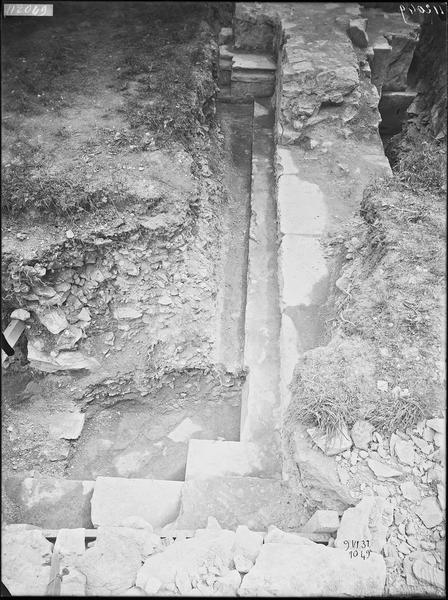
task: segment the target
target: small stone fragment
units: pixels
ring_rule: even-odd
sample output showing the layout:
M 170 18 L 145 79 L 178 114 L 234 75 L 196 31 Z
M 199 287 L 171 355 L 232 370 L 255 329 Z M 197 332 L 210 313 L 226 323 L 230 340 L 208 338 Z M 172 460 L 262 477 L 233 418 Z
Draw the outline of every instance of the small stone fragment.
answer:
M 254 563 L 260 551 L 263 541 L 263 537 L 261 533 L 251 531 L 246 525 L 239 525 L 236 530 L 235 539 L 233 548 L 234 554 L 239 554 L 249 559 L 253 563 Z
M 422 452 L 427 455 L 431 453 L 433 451 L 433 447 L 426 441 L 423 439 L 419 438 L 415 436 L 411 436 L 414 443 L 419 449 Z
M 403 474 L 397 470 L 392 468 L 385 464 L 373 459 L 367 459 L 367 463 L 369 467 L 374 473 L 377 477 L 388 478 L 400 476 Z
M 414 447 L 412 441 L 397 440 L 395 447 L 395 452 L 400 462 L 409 466 L 413 466 L 415 462 L 415 454 Z
M 82 431 L 84 425 L 85 415 L 84 413 L 70 412 L 72 413 L 57 413 L 48 417 L 49 421 L 49 431 L 51 436 L 58 439 L 68 439 L 73 440 L 78 439 Z
M 66 236 L 69 240 L 70 239 L 74 238 L 74 234 L 72 230 L 67 230 L 66 232 Z
M 21 321 L 26 321 L 30 318 L 30 314 L 27 310 L 23 309 L 16 309 L 11 313 L 10 317 L 11 319 L 15 319 Z
M 386 486 L 378 485 L 374 485 L 373 488 L 376 494 L 379 496 L 386 498 L 390 496 L 390 494 L 389 490 Z
M 438 433 L 443 434 L 445 431 L 445 422 L 443 418 L 435 418 L 427 421 L 427 426 L 432 429 Z
M 440 589 L 445 589 L 445 573 L 441 570 L 426 563 L 422 560 L 418 560 L 413 561 L 412 568 L 413 572 L 416 578 L 419 580 L 434 586 Z
M 115 308 L 114 315 L 116 319 L 136 319 L 141 317 L 143 313 L 141 311 L 129 306 L 123 306 L 125 305 Z
M 244 574 L 248 573 L 253 566 L 254 564 L 250 559 L 240 554 L 235 554 L 234 557 L 234 561 L 235 567 L 239 573 L 243 573 Z
M 374 431 L 374 426 L 366 420 L 360 420 L 355 422 L 351 430 L 351 435 L 354 445 L 358 448 L 364 450 L 368 450 L 369 444 L 372 440 L 372 434 Z
M 401 483 L 400 488 L 402 493 L 405 498 L 410 501 L 415 503 L 420 502 L 421 498 L 421 494 L 419 488 L 412 482 L 406 482 L 402 484 Z
M 380 391 L 387 392 L 388 390 L 388 382 L 384 380 L 378 380 L 377 383 L 377 389 Z
M 56 309 L 46 313 L 39 313 L 38 316 L 39 321 L 44 325 L 49 332 L 53 334 L 57 334 L 67 328 L 69 324 L 62 310 Z
M 337 511 L 331 510 L 317 510 L 302 528 L 302 532 L 315 533 L 331 533 L 336 532 L 339 527 L 339 516 Z
M 77 316 L 77 319 L 82 321 L 86 321 L 87 322 L 91 320 L 91 316 L 89 311 L 87 307 L 83 307 Z
M 306 429 L 315 444 L 328 456 L 333 456 L 351 448 L 353 442 L 352 441 L 347 426 L 344 425 L 341 429 L 336 431 L 333 435 L 325 434 L 317 428 Z
M 398 546 L 398 551 L 406 555 L 410 553 L 411 552 L 411 548 L 409 546 L 406 542 L 401 542 Z
M 443 514 L 440 508 L 436 498 L 434 496 L 430 496 L 423 499 L 419 507 L 415 508 L 415 513 L 419 516 L 422 521 L 427 528 L 431 528 L 435 527 L 440 524 L 443 520 Z
M 429 443 L 432 443 L 433 441 L 435 432 L 434 429 L 429 428 L 431 427 L 426 426 L 424 430 L 422 435 L 423 439 Z

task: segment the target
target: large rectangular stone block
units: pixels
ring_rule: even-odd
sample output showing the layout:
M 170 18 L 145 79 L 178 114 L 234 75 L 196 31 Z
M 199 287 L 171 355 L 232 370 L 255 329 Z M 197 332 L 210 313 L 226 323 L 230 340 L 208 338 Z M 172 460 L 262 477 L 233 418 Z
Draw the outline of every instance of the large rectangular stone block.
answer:
M 239 476 L 268 477 L 274 475 L 271 463 L 265 458 L 262 446 L 249 442 L 223 441 L 191 439 L 189 445 L 185 480 L 227 476 Z
M 94 485 L 94 481 L 81 481 L 47 477 L 32 478 L 16 476 L 6 479 L 4 483 L 5 493 L 16 509 L 16 522 L 27 523 L 40 527 L 48 529 L 75 528 L 88 528 L 92 526 L 90 518 L 90 503 Z
M 98 477 L 96 481 L 92 501 L 92 509 L 91 516 L 94 526 L 108 525 L 113 526 L 119 526 L 126 517 L 142 517 L 154 527 L 162 527 L 175 519 L 179 513 L 181 493 L 183 482 L 164 480 L 118 478 L 113 477 Z

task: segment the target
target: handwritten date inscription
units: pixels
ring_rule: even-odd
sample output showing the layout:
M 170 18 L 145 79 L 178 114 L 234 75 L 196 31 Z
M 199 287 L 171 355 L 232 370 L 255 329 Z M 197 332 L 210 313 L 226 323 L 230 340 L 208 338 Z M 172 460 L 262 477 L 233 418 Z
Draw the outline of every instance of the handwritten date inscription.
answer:
M 361 558 L 364 560 L 368 559 L 371 553 L 370 544 L 370 540 L 366 540 L 344 540 L 344 550 L 350 553 L 349 554 L 350 558 Z

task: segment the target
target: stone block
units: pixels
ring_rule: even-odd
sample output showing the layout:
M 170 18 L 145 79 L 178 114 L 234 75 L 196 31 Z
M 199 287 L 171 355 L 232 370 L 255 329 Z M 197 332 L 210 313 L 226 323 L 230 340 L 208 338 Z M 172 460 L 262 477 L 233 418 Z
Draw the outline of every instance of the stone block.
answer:
M 46 540 L 41 531 L 37 530 L 11 528 L 7 527 L 2 532 L 2 547 L 1 576 L 2 582 L 7 588 L 12 596 L 45 596 L 50 574 L 50 566 L 52 551 L 52 544 Z
M 15 506 L 17 515 L 16 520 L 49 529 L 72 528 L 92 528 L 90 517 L 90 504 L 94 483 L 93 481 L 81 481 L 46 477 L 34 478 L 25 478 L 17 476 L 8 478 L 4 482 L 5 492 L 9 499 Z
M 238 593 L 239 596 L 282 596 L 286 597 L 337 596 L 382 596 L 385 584 L 386 568 L 383 557 L 372 553 L 368 560 L 351 559 L 348 552 L 340 549 L 331 548 L 305 540 L 300 544 L 267 543 L 263 545 L 254 567 L 244 578 Z
M 295 452 L 294 457 L 300 473 L 301 484 L 303 484 L 305 495 L 315 502 L 318 507 L 339 511 L 343 510 L 356 503 L 347 487 L 341 484 L 338 474 L 337 468 L 337 464 L 333 458 L 325 455 L 321 450 L 313 448 L 311 439 L 304 428 L 296 428 L 294 435 Z
M 85 534 L 85 528 L 75 528 L 71 529 L 61 528 L 57 534 L 54 550 L 59 552 L 61 563 L 69 565 L 78 557 L 83 555 L 86 549 Z
M 106 525 L 117 526 L 128 517 L 140 517 L 144 519 L 154 527 L 162 527 L 175 519 L 178 515 L 183 482 L 163 480 L 141 479 L 132 479 L 109 477 L 98 477 L 95 483 L 95 487 L 92 499 L 92 509 L 91 516 L 94 526 Z
M 348 33 L 350 38 L 354 45 L 360 48 L 366 48 L 368 45 L 368 36 L 366 30 L 367 19 L 363 18 L 359 18 L 350 20 L 348 29 Z
M 302 532 L 319 533 L 332 533 L 338 530 L 339 526 L 339 516 L 337 511 L 331 510 L 317 510 L 303 527 Z
M 393 519 L 393 510 L 389 501 L 382 497 L 369 496 L 364 498 L 358 503 L 356 507 L 350 508 L 345 511 L 342 517 L 335 541 L 335 547 L 344 549 L 346 540 L 350 543 L 352 541 L 362 543 L 362 540 L 369 541 L 369 548 L 376 553 L 381 553 L 386 540 L 388 528 L 392 523 Z
M 322 235 L 328 220 L 328 216 L 323 194 L 318 185 L 303 180 L 294 174 L 284 174 L 279 177 L 277 204 L 278 207 L 280 232 L 284 234 Z
M 248 442 L 201 440 L 191 439 L 189 443 L 185 480 L 227 476 L 243 476 L 262 477 L 267 475 L 264 466 L 262 449 L 256 444 Z
M 85 417 L 85 413 L 70 412 L 68 413 L 56 413 L 47 418 L 48 420 L 50 435 L 58 439 L 76 439 L 80 436 L 84 423 Z
M 301 507 L 298 498 L 293 495 L 285 484 L 278 480 L 249 477 L 219 477 L 186 481 L 182 493 L 182 504 L 180 513 L 175 525 L 175 529 L 194 529 L 205 527 L 209 516 L 214 516 L 224 528 L 235 529 L 240 525 L 246 525 L 251 529 L 257 531 L 265 531 L 269 525 L 273 524 L 288 530 L 299 530 L 302 524 Z

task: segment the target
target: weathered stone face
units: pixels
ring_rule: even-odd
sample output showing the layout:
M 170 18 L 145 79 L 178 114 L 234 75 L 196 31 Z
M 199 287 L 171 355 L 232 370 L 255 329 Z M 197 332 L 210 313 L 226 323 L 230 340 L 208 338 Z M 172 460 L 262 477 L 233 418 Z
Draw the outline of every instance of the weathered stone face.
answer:
M 5 491 L 7 496 L 16 507 L 20 515 L 20 520 L 34 525 L 51 529 L 58 529 L 64 527 L 71 527 L 76 528 L 81 527 L 90 528 L 92 525 L 90 517 L 90 501 L 92 494 L 94 482 L 69 480 L 43 477 L 34 479 L 16 476 L 5 479 Z
M 327 547 L 307 541 L 302 544 L 267 543 L 263 546 L 255 565 L 245 577 L 239 590 L 239 596 L 269 595 L 294 597 L 307 596 L 327 596 L 350 595 L 356 596 L 371 595 L 381 595 L 384 588 L 386 570 L 384 559 L 378 555 L 370 555 L 369 560 L 351 559 L 347 551 Z
M 12 595 L 30 596 L 34 595 L 45 595 L 49 580 L 52 545 L 47 541 L 39 530 L 33 529 L 24 529 L 29 526 L 7 526 L 2 533 L 2 559 L 1 563 L 2 581 Z

